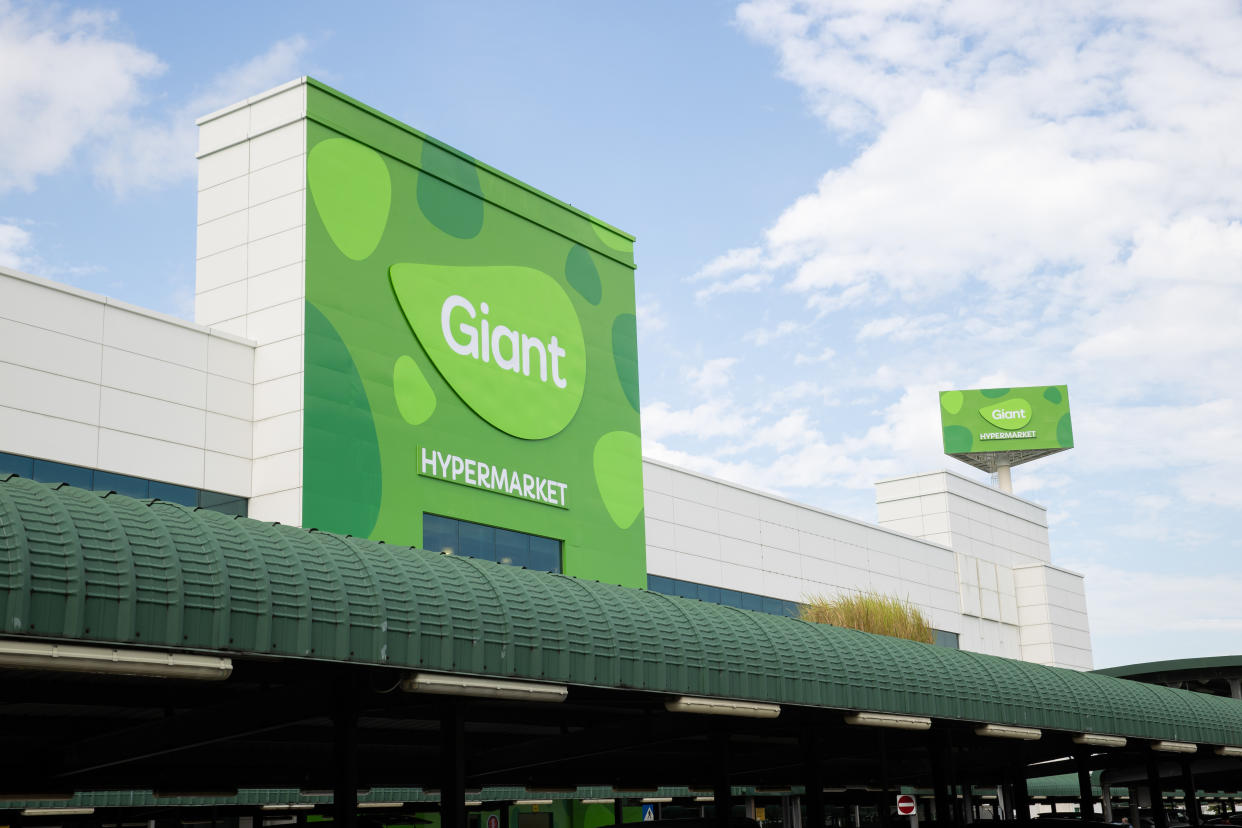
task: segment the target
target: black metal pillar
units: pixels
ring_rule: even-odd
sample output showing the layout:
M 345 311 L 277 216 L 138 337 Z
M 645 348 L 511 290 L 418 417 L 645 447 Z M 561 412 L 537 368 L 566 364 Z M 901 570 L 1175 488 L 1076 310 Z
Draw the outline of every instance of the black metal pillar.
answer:
M 1157 758 L 1153 753 L 1149 753 L 1147 760 L 1147 780 L 1152 811 L 1155 828 L 1168 828 L 1167 814 L 1164 806 L 1162 786 Z
M 1089 752 L 1084 750 L 1075 751 L 1074 756 L 1076 763 L 1079 791 L 1079 805 L 1081 818 L 1088 819 L 1094 812 L 1094 803 L 1093 799 L 1090 772 L 1088 764 Z
M 1019 825 L 1029 825 L 1031 821 L 1030 816 L 1029 798 L 1025 768 L 1025 764 L 1015 767 L 1013 779 L 1014 801 L 1013 807 L 1016 821 Z
M 441 775 L 440 794 L 441 828 L 466 828 L 464 717 L 460 702 L 452 701 L 445 704 L 441 713 L 441 746 L 440 769 Z
M 614 825 L 621 825 L 624 821 L 623 812 L 624 814 L 624 799 L 618 796 L 614 800 L 613 804 L 614 820 Z M 508 826 L 501 825 L 501 828 L 508 828 Z
M 499 828 L 510 828 L 510 814 L 512 803 L 507 801 L 499 803 Z
M 357 722 L 358 718 L 357 699 L 352 682 L 342 681 L 337 688 L 333 718 L 334 734 L 333 754 L 334 758 L 333 803 L 335 828 L 353 828 L 357 825 L 358 745 Z
M 817 734 L 813 730 L 805 733 L 802 740 L 804 755 L 804 776 L 806 811 L 806 828 L 824 828 L 825 816 L 823 789 L 823 778 L 819 752 L 819 743 Z
M 1185 758 L 1182 763 L 1182 775 L 1185 805 L 1189 824 L 1193 828 L 1198 828 L 1201 824 L 1200 804 L 1197 797 L 1196 784 L 1190 760 Z
M 729 738 L 727 733 L 723 732 L 713 734 L 715 752 L 714 797 L 715 823 L 718 828 L 728 828 L 733 808 L 733 800 L 729 773 L 730 769 Z
M 949 787 L 947 774 L 948 768 L 947 745 L 942 738 L 934 738 L 933 745 L 929 750 L 935 807 L 935 821 L 940 825 L 950 825 L 953 819 L 949 793 Z
M 886 743 L 886 736 L 883 729 L 877 729 L 877 745 L 880 764 L 879 770 L 880 790 L 877 806 L 877 811 L 881 828 L 890 828 L 891 821 L 890 814 L 890 808 L 894 802 L 889 785 Z

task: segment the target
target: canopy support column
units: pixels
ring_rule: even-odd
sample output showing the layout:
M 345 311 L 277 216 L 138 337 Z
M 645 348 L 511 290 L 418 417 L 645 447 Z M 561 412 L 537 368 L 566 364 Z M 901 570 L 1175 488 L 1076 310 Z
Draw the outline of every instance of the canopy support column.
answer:
M 716 756 L 715 777 L 713 781 L 714 791 L 715 821 L 717 828 L 728 828 L 732 811 L 733 802 L 732 791 L 729 777 L 730 763 L 728 734 L 724 732 L 714 733 L 713 739 Z
M 1149 753 L 1147 760 L 1147 771 L 1149 794 L 1155 828 L 1168 828 L 1167 814 L 1164 806 L 1162 785 L 1157 758 L 1154 753 Z
M 891 828 L 890 806 L 894 801 L 890 791 L 888 774 L 886 740 L 885 732 L 879 728 L 876 733 L 880 767 L 879 771 L 880 779 L 880 789 L 877 811 L 881 828 Z
M 464 718 L 460 702 L 446 702 L 441 715 L 441 779 L 440 792 L 441 828 L 466 828 Z
M 357 729 L 358 713 L 355 692 L 350 682 L 342 681 L 337 688 L 333 718 L 334 741 L 333 746 L 334 769 L 333 778 L 333 803 L 334 823 L 337 828 L 354 828 L 357 824 L 358 758 L 358 738 Z
M 1013 769 L 1013 808 L 1016 822 L 1020 825 L 1027 826 L 1031 823 L 1029 800 L 1025 764 L 1020 764 Z
M 1182 775 L 1185 805 L 1189 824 L 1192 828 L 1199 828 L 1201 821 L 1200 806 L 1197 796 L 1196 785 L 1190 759 L 1184 759 L 1182 765 Z
M 1094 810 L 1090 772 L 1088 764 L 1089 752 L 1085 750 L 1077 750 L 1074 757 L 1076 762 L 1079 791 L 1079 801 L 1080 815 L 1083 820 L 1088 819 Z
M 949 760 L 949 751 L 947 741 L 943 738 L 943 734 L 935 734 L 932 745 L 929 750 L 935 807 L 935 819 L 938 824 L 949 824 L 954 820 L 949 791 L 949 782 L 947 776 Z
M 818 739 L 817 734 L 812 730 L 803 736 L 804 761 L 804 776 L 807 828 L 824 828 L 825 816 L 823 790 L 823 779 L 820 761 Z

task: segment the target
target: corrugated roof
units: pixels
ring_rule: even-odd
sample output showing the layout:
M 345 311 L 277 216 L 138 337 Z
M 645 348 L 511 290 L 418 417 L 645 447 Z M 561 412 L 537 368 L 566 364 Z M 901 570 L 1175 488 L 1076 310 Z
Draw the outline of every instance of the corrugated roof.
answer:
M 4 635 L 204 651 L 229 655 L 322 660 L 855 710 L 865 710 L 1220 745 L 1242 745 L 1242 702 L 879 636 L 627 588 L 241 518 L 160 502 L 41 484 L 10 476 L 0 480 L 0 606 Z

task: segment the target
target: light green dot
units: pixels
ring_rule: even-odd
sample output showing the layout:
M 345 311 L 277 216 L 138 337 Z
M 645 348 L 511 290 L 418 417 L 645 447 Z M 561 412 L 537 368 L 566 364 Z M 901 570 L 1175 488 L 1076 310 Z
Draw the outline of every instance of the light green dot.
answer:
M 378 153 L 366 146 L 345 138 L 331 138 L 316 144 L 309 154 L 307 176 L 313 202 L 333 242 L 344 255 L 356 261 L 364 260 L 372 254 L 380 242 L 387 224 L 391 203 L 391 180 L 386 163 Z
M 592 223 L 592 227 L 597 237 L 609 247 L 615 250 L 625 253 L 633 253 L 633 241 L 624 237 L 613 231 L 597 224 Z
M 411 425 L 417 426 L 427 421 L 434 412 L 437 402 L 435 394 L 415 360 L 406 354 L 398 358 L 394 366 L 393 385 L 397 406 L 404 420 Z
M 961 391 L 953 391 L 943 392 L 940 397 L 942 407 L 950 414 L 957 414 L 960 410 L 964 401 L 964 396 Z
M 638 436 L 629 432 L 615 431 L 604 434 L 597 442 L 593 454 L 595 478 L 603 502 L 612 520 L 621 529 L 629 529 L 643 509 L 643 486 L 640 441 Z

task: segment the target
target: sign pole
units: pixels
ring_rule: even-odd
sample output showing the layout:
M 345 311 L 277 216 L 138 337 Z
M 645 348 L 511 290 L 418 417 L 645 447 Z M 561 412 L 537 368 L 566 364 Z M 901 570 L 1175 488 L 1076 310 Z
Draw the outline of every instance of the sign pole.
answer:
M 1012 494 L 1011 467 L 1007 464 L 997 466 L 997 481 L 999 490 L 1006 493 Z

